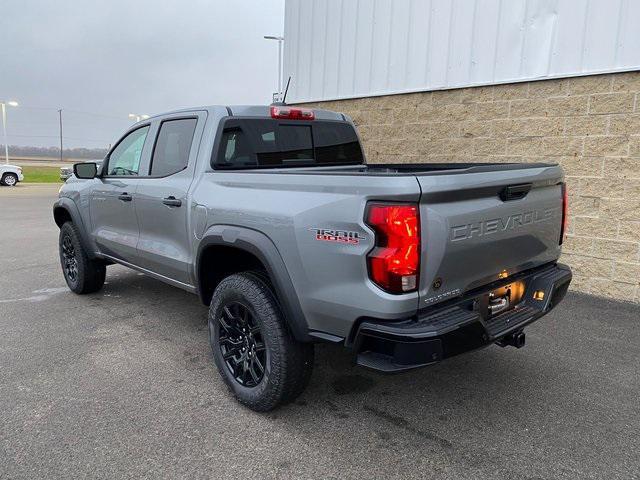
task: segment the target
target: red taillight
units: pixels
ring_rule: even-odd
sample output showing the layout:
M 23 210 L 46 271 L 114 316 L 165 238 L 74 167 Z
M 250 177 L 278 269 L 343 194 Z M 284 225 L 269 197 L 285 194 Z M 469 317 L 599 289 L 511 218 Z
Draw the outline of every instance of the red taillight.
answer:
M 271 106 L 270 113 L 271 111 L 271 117 L 275 119 L 305 120 L 314 120 L 315 116 L 313 111 L 309 109 L 295 108 L 283 106 Z
M 368 208 L 366 223 L 373 228 L 376 234 L 374 248 L 368 255 L 369 274 L 372 281 L 385 290 L 391 293 L 406 293 L 417 289 L 420 260 L 420 234 L 419 213 L 417 205 L 397 204 L 371 204 Z
M 559 242 L 560 245 L 562 245 L 567 231 L 568 221 L 568 195 L 566 183 L 561 183 L 562 195 L 562 215 L 561 232 Z

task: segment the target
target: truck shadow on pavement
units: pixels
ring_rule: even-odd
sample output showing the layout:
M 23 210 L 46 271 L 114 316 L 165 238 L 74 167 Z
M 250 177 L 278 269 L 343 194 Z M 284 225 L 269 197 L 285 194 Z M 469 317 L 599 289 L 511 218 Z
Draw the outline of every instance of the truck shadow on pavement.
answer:
M 593 398 L 587 398 L 586 379 L 579 363 L 564 357 L 562 345 L 572 334 L 570 326 L 563 327 L 568 309 L 559 308 L 528 329 L 528 345 L 522 349 L 490 347 L 453 358 L 436 365 L 398 375 L 383 375 L 354 366 L 352 354 L 339 345 L 317 344 L 314 372 L 309 387 L 295 402 L 267 414 L 258 414 L 238 405 L 227 391 L 213 363 L 206 329 L 207 309 L 197 297 L 147 277 L 116 267 L 111 266 L 103 292 L 88 297 L 89 303 L 111 317 L 110 329 L 124 325 L 150 347 L 137 354 L 162 352 L 162 362 L 168 373 L 157 372 L 166 390 L 188 385 L 195 392 L 188 404 L 180 406 L 187 411 L 200 408 L 224 410 L 261 428 L 278 433 L 274 439 L 286 435 L 289 440 L 314 449 L 315 455 L 332 452 L 333 467 L 343 465 L 363 472 L 373 462 L 426 465 L 441 462 L 462 468 L 467 473 L 475 471 L 523 478 L 531 465 L 552 476 L 548 459 L 541 453 L 553 447 L 560 449 L 573 445 L 584 421 L 605 437 L 611 435 L 609 425 L 600 419 L 607 406 L 593 409 Z M 283 451 L 275 467 L 282 476 L 297 472 L 295 459 Z M 522 463 L 513 461 L 515 451 L 538 453 Z M 350 455 L 335 456 L 336 449 L 349 449 Z M 147 360 L 137 357 L 142 369 Z M 590 451 L 591 447 L 585 444 L 579 447 Z M 216 416 L 205 420 L 216 423 Z
M 539 390 L 547 382 L 554 379 L 526 362 L 536 360 L 521 353 L 528 350 L 504 349 L 492 346 L 428 367 L 395 375 L 386 375 L 355 366 L 352 353 L 340 345 L 317 344 L 314 371 L 310 386 L 296 405 L 307 406 L 319 401 L 336 406 L 343 403 L 351 404 L 356 397 L 366 403 L 367 399 L 408 397 L 412 403 L 421 400 L 419 409 L 425 408 L 425 401 L 435 398 L 449 409 L 456 405 L 466 408 L 479 399 L 475 395 L 492 394 L 494 408 L 496 399 L 513 397 L 515 392 L 531 400 L 528 390 Z M 148 322 L 143 328 L 147 333 L 156 335 L 164 331 L 179 331 L 184 342 L 181 346 L 183 350 L 206 356 L 198 360 L 213 364 L 209 349 L 206 324 L 207 320 L 207 309 L 195 296 L 138 273 L 121 269 L 114 275 L 109 275 L 104 290 L 100 293 L 89 297 L 91 302 L 113 310 L 108 305 L 112 300 L 119 304 L 126 303 L 133 317 L 142 316 Z M 328 410 L 335 413 L 337 409 L 330 406 Z
M 364 402 L 372 399 L 391 398 L 398 400 L 404 396 L 412 400 L 405 407 L 412 405 L 422 410 L 429 399 L 437 399 L 439 404 L 446 404 L 448 410 L 456 406 L 467 408 L 479 399 L 477 395 L 492 394 L 494 408 L 496 399 L 513 397 L 515 392 L 532 400 L 527 390 L 538 390 L 545 382 L 554 380 L 527 363 L 529 357 L 521 355 L 527 350 L 503 349 L 493 346 L 428 367 L 396 375 L 379 374 L 354 365 L 352 354 L 340 345 L 317 344 L 314 374 L 309 388 L 298 403 L 309 405 L 317 402 L 336 405 L 327 409 L 335 414 L 341 404 L 351 404 L 357 398 Z M 183 349 L 204 353 L 206 357 L 201 360 L 211 363 L 206 327 L 207 307 L 202 305 L 197 297 L 143 275 L 121 269 L 116 275 L 109 275 L 104 291 L 94 297 L 93 302 L 108 303 L 111 299 L 137 307 L 136 312 L 143 313 L 146 319 L 153 322 L 144 328 L 150 333 L 164 328 L 192 334 L 184 337 Z M 188 342 L 194 339 L 198 341 L 197 346 Z

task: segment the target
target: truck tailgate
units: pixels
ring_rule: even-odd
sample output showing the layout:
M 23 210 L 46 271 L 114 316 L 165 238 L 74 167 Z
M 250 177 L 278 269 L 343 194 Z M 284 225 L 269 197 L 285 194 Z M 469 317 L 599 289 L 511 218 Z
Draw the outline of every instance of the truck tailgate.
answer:
M 559 256 L 562 215 L 562 169 L 557 166 L 538 167 L 489 172 L 416 175 L 422 191 L 420 203 L 421 241 L 420 306 L 426 307 L 461 295 L 470 290 L 524 270 L 557 260 Z

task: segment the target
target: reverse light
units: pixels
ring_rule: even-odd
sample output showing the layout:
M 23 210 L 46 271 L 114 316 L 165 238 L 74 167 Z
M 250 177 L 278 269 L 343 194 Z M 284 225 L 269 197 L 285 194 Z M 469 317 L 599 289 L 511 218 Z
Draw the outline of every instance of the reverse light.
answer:
M 367 211 L 366 222 L 375 232 L 375 246 L 368 256 L 369 275 L 372 281 L 382 288 L 390 293 L 404 293 L 417 290 L 420 259 L 420 231 L 418 206 L 407 204 L 370 204 Z
M 561 183 L 562 197 L 562 216 L 561 231 L 560 236 L 559 243 L 561 246 L 563 242 L 566 235 L 568 223 L 568 195 L 566 183 Z
M 309 109 L 297 108 L 290 107 L 284 106 L 271 106 L 270 110 L 272 118 L 277 119 L 304 120 L 314 120 L 315 116 L 313 111 Z

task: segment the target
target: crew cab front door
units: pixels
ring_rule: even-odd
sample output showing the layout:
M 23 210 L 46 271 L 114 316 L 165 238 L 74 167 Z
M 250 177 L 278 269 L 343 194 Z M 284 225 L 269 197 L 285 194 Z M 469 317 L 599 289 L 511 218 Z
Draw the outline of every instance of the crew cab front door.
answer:
M 190 234 L 189 215 L 190 206 L 189 189 L 194 177 L 199 143 L 201 137 L 206 114 L 202 111 L 189 114 L 171 115 L 160 120 L 148 170 L 145 176 L 141 176 L 136 195 L 136 206 L 140 228 L 140 234 L 137 247 L 140 266 L 166 278 L 187 286 L 191 286 L 191 266 L 193 262 L 192 239 Z
M 92 231 L 93 238 L 102 254 L 131 263 L 136 263 L 139 229 L 136 211 L 136 192 L 138 187 L 140 167 L 149 149 L 147 138 L 151 125 L 145 125 L 137 128 L 124 136 L 110 153 L 105 160 L 101 175 L 92 190 L 90 196 L 90 208 Z

